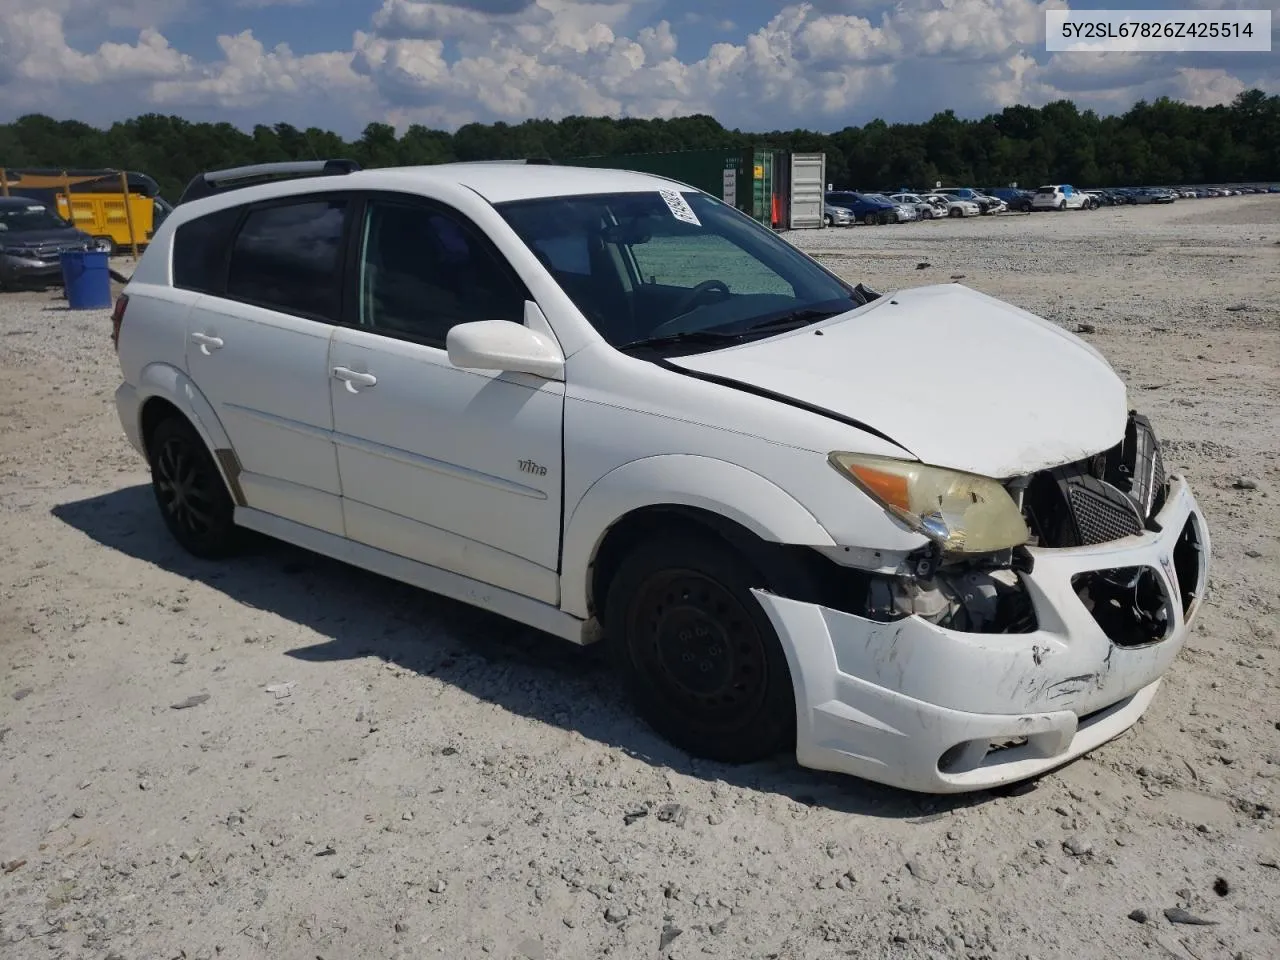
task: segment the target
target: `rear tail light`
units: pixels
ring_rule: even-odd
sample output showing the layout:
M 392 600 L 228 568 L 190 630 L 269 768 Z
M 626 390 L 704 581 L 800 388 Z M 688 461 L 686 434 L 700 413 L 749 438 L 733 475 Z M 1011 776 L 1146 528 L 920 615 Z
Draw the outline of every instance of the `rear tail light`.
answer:
M 112 315 L 112 324 L 111 339 L 114 347 L 117 352 L 119 351 L 119 340 L 121 328 L 128 302 L 128 296 L 122 293 L 116 301 Z

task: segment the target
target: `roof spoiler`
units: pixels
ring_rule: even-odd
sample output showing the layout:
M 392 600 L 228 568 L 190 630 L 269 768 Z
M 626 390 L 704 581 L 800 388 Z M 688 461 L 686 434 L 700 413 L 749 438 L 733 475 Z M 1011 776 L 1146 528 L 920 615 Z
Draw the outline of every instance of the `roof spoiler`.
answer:
M 362 169 L 356 161 L 344 159 L 290 161 L 258 164 L 201 173 L 196 175 L 187 185 L 178 201 L 178 205 L 190 201 L 232 190 L 275 180 L 319 176 L 345 175 Z

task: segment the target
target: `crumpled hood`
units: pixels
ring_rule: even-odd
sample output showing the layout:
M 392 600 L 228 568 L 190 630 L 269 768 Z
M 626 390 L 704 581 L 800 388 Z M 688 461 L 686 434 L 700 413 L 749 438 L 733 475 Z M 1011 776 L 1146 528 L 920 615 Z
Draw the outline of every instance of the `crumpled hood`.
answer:
M 829 320 L 774 337 L 711 352 L 669 359 L 674 365 L 780 395 L 871 426 L 926 463 L 1003 479 L 1078 460 L 1112 446 L 1122 440 L 1127 416 L 1126 387 L 1101 354 L 1079 338 L 1033 314 L 957 283 L 906 289 Z

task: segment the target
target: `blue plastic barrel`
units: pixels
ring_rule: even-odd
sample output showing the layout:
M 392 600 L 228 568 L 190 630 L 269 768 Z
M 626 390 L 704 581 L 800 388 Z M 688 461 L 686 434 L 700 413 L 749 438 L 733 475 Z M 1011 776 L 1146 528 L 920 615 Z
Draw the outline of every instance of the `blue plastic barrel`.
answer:
M 59 254 L 68 308 L 74 310 L 105 308 L 111 306 L 109 255 L 104 251 L 70 251 Z

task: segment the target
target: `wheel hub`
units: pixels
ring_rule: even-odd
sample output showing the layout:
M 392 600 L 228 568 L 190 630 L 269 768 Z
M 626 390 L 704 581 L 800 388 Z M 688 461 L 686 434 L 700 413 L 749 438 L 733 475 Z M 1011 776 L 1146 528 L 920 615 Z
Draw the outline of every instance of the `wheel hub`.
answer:
M 675 703 L 694 710 L 706 721 L 717 715 L 725 720 L 743 711 L 752 711 L 764 695 L 768 674 L 763 644 L 744 609 L 724 586 L 700 573 L 689 571 L 667 571 L 651 580 L 640 593 L 633 611 L 639 657 L 645 670 Z
M 702 695 L 712 694 L 726 684 L 732 673 L 732 656 L 727 635 L 722 627 L 695 605 L 681 605 L 670 610 L 661 622 L 656 642 L 662 663 L 673 679 L 688 691 Z

